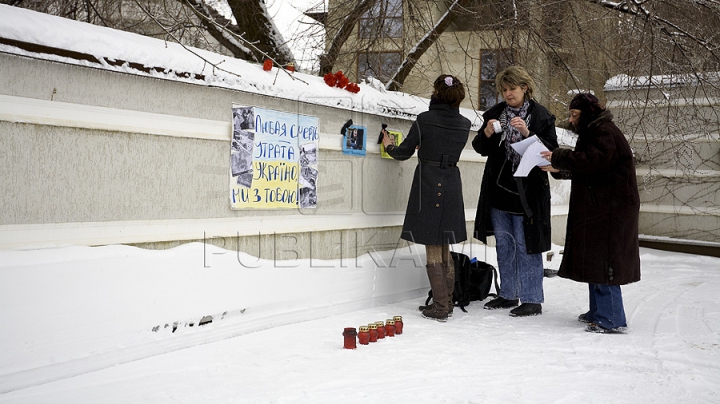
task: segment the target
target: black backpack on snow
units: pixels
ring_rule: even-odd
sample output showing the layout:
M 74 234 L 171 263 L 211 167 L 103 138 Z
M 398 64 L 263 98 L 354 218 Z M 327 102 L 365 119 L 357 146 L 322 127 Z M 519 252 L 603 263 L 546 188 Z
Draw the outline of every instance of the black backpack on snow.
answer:
M 497 297 L 499 293 L 497 279 L 498 277 L 496 268 L 490 264 L 480 261 L 470 262 L 470 258 L 466 255 L 461 253 L 450 252 L 454 263 L 455 277 L 455 284 L 453 292 L 453 302 L 455 307 L 460 307 L 463 312 L 467 312 L 464 307 L 469 305 L 471 301 L 481 301 L 487 298 L 488 296 Z M 428 305 L 432 298 L 432 289 L 428 294 L 425 304 Z M 494 285 L 495 293 L 490 292 L 493 283 Z

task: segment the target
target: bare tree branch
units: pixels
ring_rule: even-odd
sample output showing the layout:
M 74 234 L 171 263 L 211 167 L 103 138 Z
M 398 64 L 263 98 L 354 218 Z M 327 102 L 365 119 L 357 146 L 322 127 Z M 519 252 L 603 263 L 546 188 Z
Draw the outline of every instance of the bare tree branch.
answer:
M 214 68 L 215 69 L 222 71 L 226 73 L 241 77 L 240 75 L 234 72 L 229 71 L 220 67 L 219 64 L 211 62 L 196 52 L 192 49 L 186 46 L 168 30 L 164 26 L 158 19 L 137 0 L 133 0 L 135 4 L 153 20 L 159 26 L 177 43 L 183 47 L 183 48 Z
M 359 20 L 364 14 L 374 6 L 377 0 L 362 0 L 352 9 L 344 19 L 339 29 L 330 42 L 327 52 L 320 56 L 320 76 L 332 71 L 342 48 L 353 31 Z
M 261 62 L 265 55 L 270 55 L 282 66 L 292 62 L 294 64 L 294 57 L 286 45 L 281 36 L 267 12 L 263 0 L 226 0 L 230 7 L 237 22 L 237 26 L 243 30 L 243 38 L 252 43 L 259 52 L 254 52 L 256 61 Z
M 200 20 L 203 27 L 210 35 L 233 54 L 237 58 L 245 60 L 252 60 L 257 61 L 254 54 L 250 48 L 251 44 L 243 38 L 239 32 L 239 28 L 223 17 L 215 10 L 208 6 L 201 0 L 176 0 L 181 4 L 188 6 Z
M 596 3 L 604 7 L 635 15 L 642 15 L 650 21 L 654 23 L 662 25 L 666 28 L 664 32 L 669 36 L 678 35 L 689 38 L 710 52 L 713 56 L 718 57 L 714 49 L 710 45 L 710 41 L 694 35 L 687 30 L 675 23 L 654 13 L 646 7 L 646 1 L 630 0 L 620 1 L 588 0 L 593 3 Z M 708 1 L 695 2 L 701 4 L 707 6 L 714 4 L 718 5 L 720 2 L 710 0 Z
M 407 56 L 391 79 L 386 84 L 387 89 L 393 91 L 399 91 L 404 82 L 418 61 L 427 50 L 433 45 L 452 22 L 457 10 L 467 7 L 471 0 L 454 0 L 446 12 L 429 32 L 416 44 L 411 52 Z

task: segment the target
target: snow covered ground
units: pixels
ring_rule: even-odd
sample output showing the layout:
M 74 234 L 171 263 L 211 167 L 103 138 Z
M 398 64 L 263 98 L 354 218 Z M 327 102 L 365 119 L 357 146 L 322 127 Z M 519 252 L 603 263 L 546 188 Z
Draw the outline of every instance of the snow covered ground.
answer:
M 543 316 L 511 319 L 505 311 L 486 311 L 478 301 L 443 324 L 423 319 L 417 310 L 428 290 L 423 267 L 414 265 L 425 259 L 408 247 L 397 251 L 402 260 L 392 261 L 393 252 L 369 254 L 358 260 L 270 262 L 200 244 L 188 244 L 170 250 L 149 251 L 127 246 L 75 247 L 21 251 L 0 251 L 0 403 L 367 403 L 371 402 L 420 403 L 720 403 L 720 259 L 641 249 L 643 281 L 623 288 L 630 330 L 627 335 L 589 335 L 575 318 L 586 309 L 587 286 L 555 277 L 546 279 Z M 359 95 L 325 85 L 320 77 L 264 71 L 258 66 L 200 51 L 201 56 L 225 68 L 210 74 L 205 62 L 175 44 L 0 5 L 0 29 L 6 38 L 96 55 L 101 60 L 121 60 L 206 75 L 204 80 L 176 76 L 177 80 L 392 116 L 406 114 L 408 119 L 427 108 L 427 100 L 383 90 L 377 83 L 363 83 Z M 404 316 L 404 334 L 353 350 L 342 349 L 342 330 L 393 317 Z M 126 66 L 91 63 L 96 68 L 167 78 L 172 75 L 157 72 L 141 73 Z M 475 245 L 475 255 L 495 265 L 494 250 Z M 1 51 L 35 58 L 39 55 L 1 44 Z M 62 57 L 41 56 L 64 63 L 88 64 Z M 559 267 L 559 246 L 555 246 L 555 258 L 547 267 Z M 478 126 L 480 121 L 475 111 L 463 111 Z
M 423 271 L 407 261 L 399 261 L 398 277 L 379 276 L 378 267 L 368 254 L 358 261 L 280 262 L 255 261 L 254 269 L 237 265 L 249 256 L 212 250 L 212 263 L 202 244 L 194 243 L 163 251 L 150 251 L 126 246 L 82 247 L 0 252 L 0 403 L 440 403 L 719 403 L 720 391 L 720 259 L 641 249 L 643 281 L 623 288 L 630 329 L 626 335 L 587 334 L 576 318 L 586 307 L 586 286 L 556 277 L 545 279 L 544 315 L 527 318 L 511 318 L 506 311 L 486 311 L 477 301 L 444 324 L 422 318 L 416 308 L 427 292 Z M 393 317 L 404 316 L 404 334 L 352 350 L 343 349 L 342 330 Z M 495 264 L 494 250 L 476 245 L 479 257 Z M 395 295 L 383 287 L 403 284 L 415 293 Z M 556 258 L 547 267 L 558 267 L 560 247 L 555 246 Z M 198 326 L 204 315 L 213 315 L 212 323 Z M 356 294 L 351 282 L 359 282 Z

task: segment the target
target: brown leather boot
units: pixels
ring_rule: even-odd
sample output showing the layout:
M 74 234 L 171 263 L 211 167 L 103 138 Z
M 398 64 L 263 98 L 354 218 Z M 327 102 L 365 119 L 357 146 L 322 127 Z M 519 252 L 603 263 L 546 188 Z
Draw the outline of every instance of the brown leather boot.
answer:
M 454 305 L 454 299 L 453 295 L 455 284 L 455 277 L 454 264 L 451 260 L 451 262 L 445 262 L 446 278 L 446 286 L 448 293 L 448 317 L 452 317 Z
M 448 296 L 446 272 L 442 263 L 437 263 L 426 266 L 429 280 L 433 295 L 433 302 L 432 306 L 422 311 L 423 317 L 433 319 L 442 322 L 447 321 L 448 315 L 448 304 L 449 300 Z

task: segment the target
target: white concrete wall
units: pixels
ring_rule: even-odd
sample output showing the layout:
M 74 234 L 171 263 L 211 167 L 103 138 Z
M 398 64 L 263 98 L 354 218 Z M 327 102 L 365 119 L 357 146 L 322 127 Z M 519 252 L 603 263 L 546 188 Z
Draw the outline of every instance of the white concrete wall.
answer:
M 652 81 L 642 78 L 634 82 L 654 84 L 633 85 L 606 88 L 607 106 L 615 115 L 615 121 L 628 138 L 637 158 L 637 171 L 641 202 L 640 235 L 712 242 L 720 242 L 720 114 L 720 92 L 708 85 L 701 89 L 691 81 L 683 82 L 677 79 L 671 84 L 667 78 L 655 77 Z
M 266 257 L 278 255 L 268 244 L 276 245 L 279 239 L 288 243 L 289 255 L 309 256 L 313 250 L 316 258 L 361 255 L 373 249 L 396 248 L 416 159 L 400 162 L 380 158 L 373 132 L 382 122 L 407 133 L 411 120 L 388 118 L 261 95 L 114 72 L 23 57 L 0 54 L 0 70 L 7 73 L 0 76 L 0 164 L 3 168 L 0 223 L 0 249 L 8 249 L 80 245 L 132 244 L 161 248 L 189 241 L 208 240 L 231 249 L 255 250 Z M 233 103 L 317 116 L 321 135 L 317 209 L 271 210 L 230 210 L 228 188 L 231 107 Z M 485 159 L 475 153 L 469 145 L 459 164 L 462 173 L 468 229 L 471 233 Z M 362 157 L 343 155 L 339 130 L 347 118 L 368 127 L 368 156 Z M 561 212 L 556 228 L 554 242 L 562 243 L 565 223 Z M 330 245 L 344 245 L 344 248 L 326 248 Z

